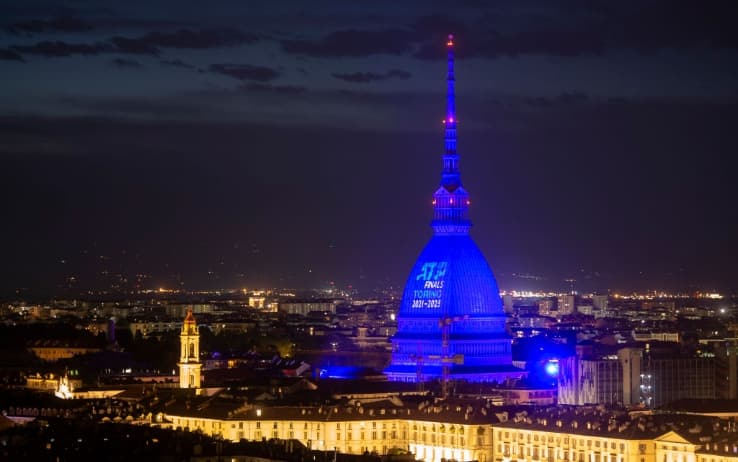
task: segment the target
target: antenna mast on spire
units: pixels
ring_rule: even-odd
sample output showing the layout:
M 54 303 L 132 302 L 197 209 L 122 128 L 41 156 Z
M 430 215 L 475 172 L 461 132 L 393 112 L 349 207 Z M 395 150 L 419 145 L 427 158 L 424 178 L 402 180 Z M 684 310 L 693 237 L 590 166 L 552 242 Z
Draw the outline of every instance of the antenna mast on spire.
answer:
M 456 133 L 457 121 L 455 107 L 455 87 L 454 64 L 454 36 L 449 34 L 447 42 L 448 63 L 447 76 L 447 101 L 446 116 L 444 120 L 445 132 L 444 178 L 443 185 L 455 187 L 460 185 L 458 166 L 458 158 L 456 150 Z

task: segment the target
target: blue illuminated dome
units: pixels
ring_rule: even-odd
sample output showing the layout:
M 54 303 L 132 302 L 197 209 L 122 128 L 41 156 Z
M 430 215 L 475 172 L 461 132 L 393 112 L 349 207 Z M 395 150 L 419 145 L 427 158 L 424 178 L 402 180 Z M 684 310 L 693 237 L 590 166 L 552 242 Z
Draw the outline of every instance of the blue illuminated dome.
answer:
M 401 319 L 419 315 L 440 317 L 445 316 L 455 317 L 462 316 L 485 316 L 495 318 L 491 325 L 486 326 L 485 334 L 490 328 L 504 333 L 505 317 L 499 295 L 499 290 L 491 269 L 480 250 L 469 235 L 435 235 L 430 240 L 418 258 L 406 284 L 399 315 Z M 430 274 L 431 279 L 436 276 L 442 285 L 417 276 L 429 271 L 428 262 L 439 262 L 433 268 L 434 274 Z M 422 308 L 416 300 L 423 299 Z M 440 302 L 430 302 L 437 298 Z M 439 275 L 440 271 L 446 274 Z M 427 297 L 429 303 L 425 303 Z
M 491 269 L 483 255 L 468 233 L 472 225 L 468 215 L 470 199 L 460 180 L 459 157 L 456 151 L 456 130 L 458 122 L 455 111 L 453 37 L 449 35 L 448 48 L 447 108 L 444 121 L 445 147 L 440 185 L 433 196 L 434 217 L 431 224 L 434 234 L 419 256 L 408 277 L 398 315 L 398 330 L 392 341 L 393 350 L 391 364 L 385 371 L 390 380 L 411 382 L 439 378 L 445 374 L 448 379 L 461 379 L 471 381 L 502 381 L 523 376 L 523 371 L 512 366 L 511 341 L 505 330 L 506 317 L 502 307 L 497 284 Z

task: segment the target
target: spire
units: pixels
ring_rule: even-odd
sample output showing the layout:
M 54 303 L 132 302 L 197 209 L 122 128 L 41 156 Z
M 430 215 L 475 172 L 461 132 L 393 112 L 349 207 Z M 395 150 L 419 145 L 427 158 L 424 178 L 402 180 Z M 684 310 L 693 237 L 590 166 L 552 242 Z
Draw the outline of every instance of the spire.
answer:
M 434 218 L 432 226 L 436 234 L 467 234 L 471 225 L 468 216 L 468 207 L 470 203 L 468 195 L 462 186 L 459 169 L 459 157 L 457 153 L 457 136 L 456 132 L 458 120 L 456 116 L 455 101 L 454 46 L 454 37 L 450 34 L 446 43 L 448 56 L 447 81 L 446 115 L 443 121 L 445 149 L 442 159 L 443 163 L 440 186 L 434 195 Z
M 456 134 L 457 120 L 455 112 L 455 87 L 454 64 L 454 46 L 453 35 L 449 34 L 447 44 L 448 55 L 447 78 L 447 102 L 446 115 L 443 122 L 445 130 L 445 153 L 443 157 L 443 168 L 441 185 L 450 190 L 454 189 L 461 185 L 458 168 L 458 156 L 456 152 Z
M 181 334 L 184 335 L 193 335 L 197 334 L 197 328 L 195 319 L 191 309 L 188 309 L 188 311 L 184 321 L 182 325 L 182 329 Z

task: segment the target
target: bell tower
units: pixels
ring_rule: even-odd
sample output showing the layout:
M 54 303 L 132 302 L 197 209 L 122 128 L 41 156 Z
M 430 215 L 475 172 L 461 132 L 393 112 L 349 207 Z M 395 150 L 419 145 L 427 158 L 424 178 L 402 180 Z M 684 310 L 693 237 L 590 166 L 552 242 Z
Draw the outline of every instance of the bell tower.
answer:
M 180 388 L 200 389 L 201 385 L 201 364 L 199 360 L 199 334 L 195 320 L 192 311 L 189 309 L 183 324 L 180 336 L 181 347 L 180 360 L 178 364 L 180 373 Z

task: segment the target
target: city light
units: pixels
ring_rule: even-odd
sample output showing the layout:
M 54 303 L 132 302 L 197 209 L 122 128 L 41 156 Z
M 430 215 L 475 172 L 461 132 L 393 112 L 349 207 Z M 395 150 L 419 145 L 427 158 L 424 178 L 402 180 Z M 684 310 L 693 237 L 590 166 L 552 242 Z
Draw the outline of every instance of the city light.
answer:
M 546 363 L 545 368 L 544 366 L 545 371 L 549 376 L 554 377 L 558 376 L 559 370 L 559 364 L 558 360 L 551 360 Z

